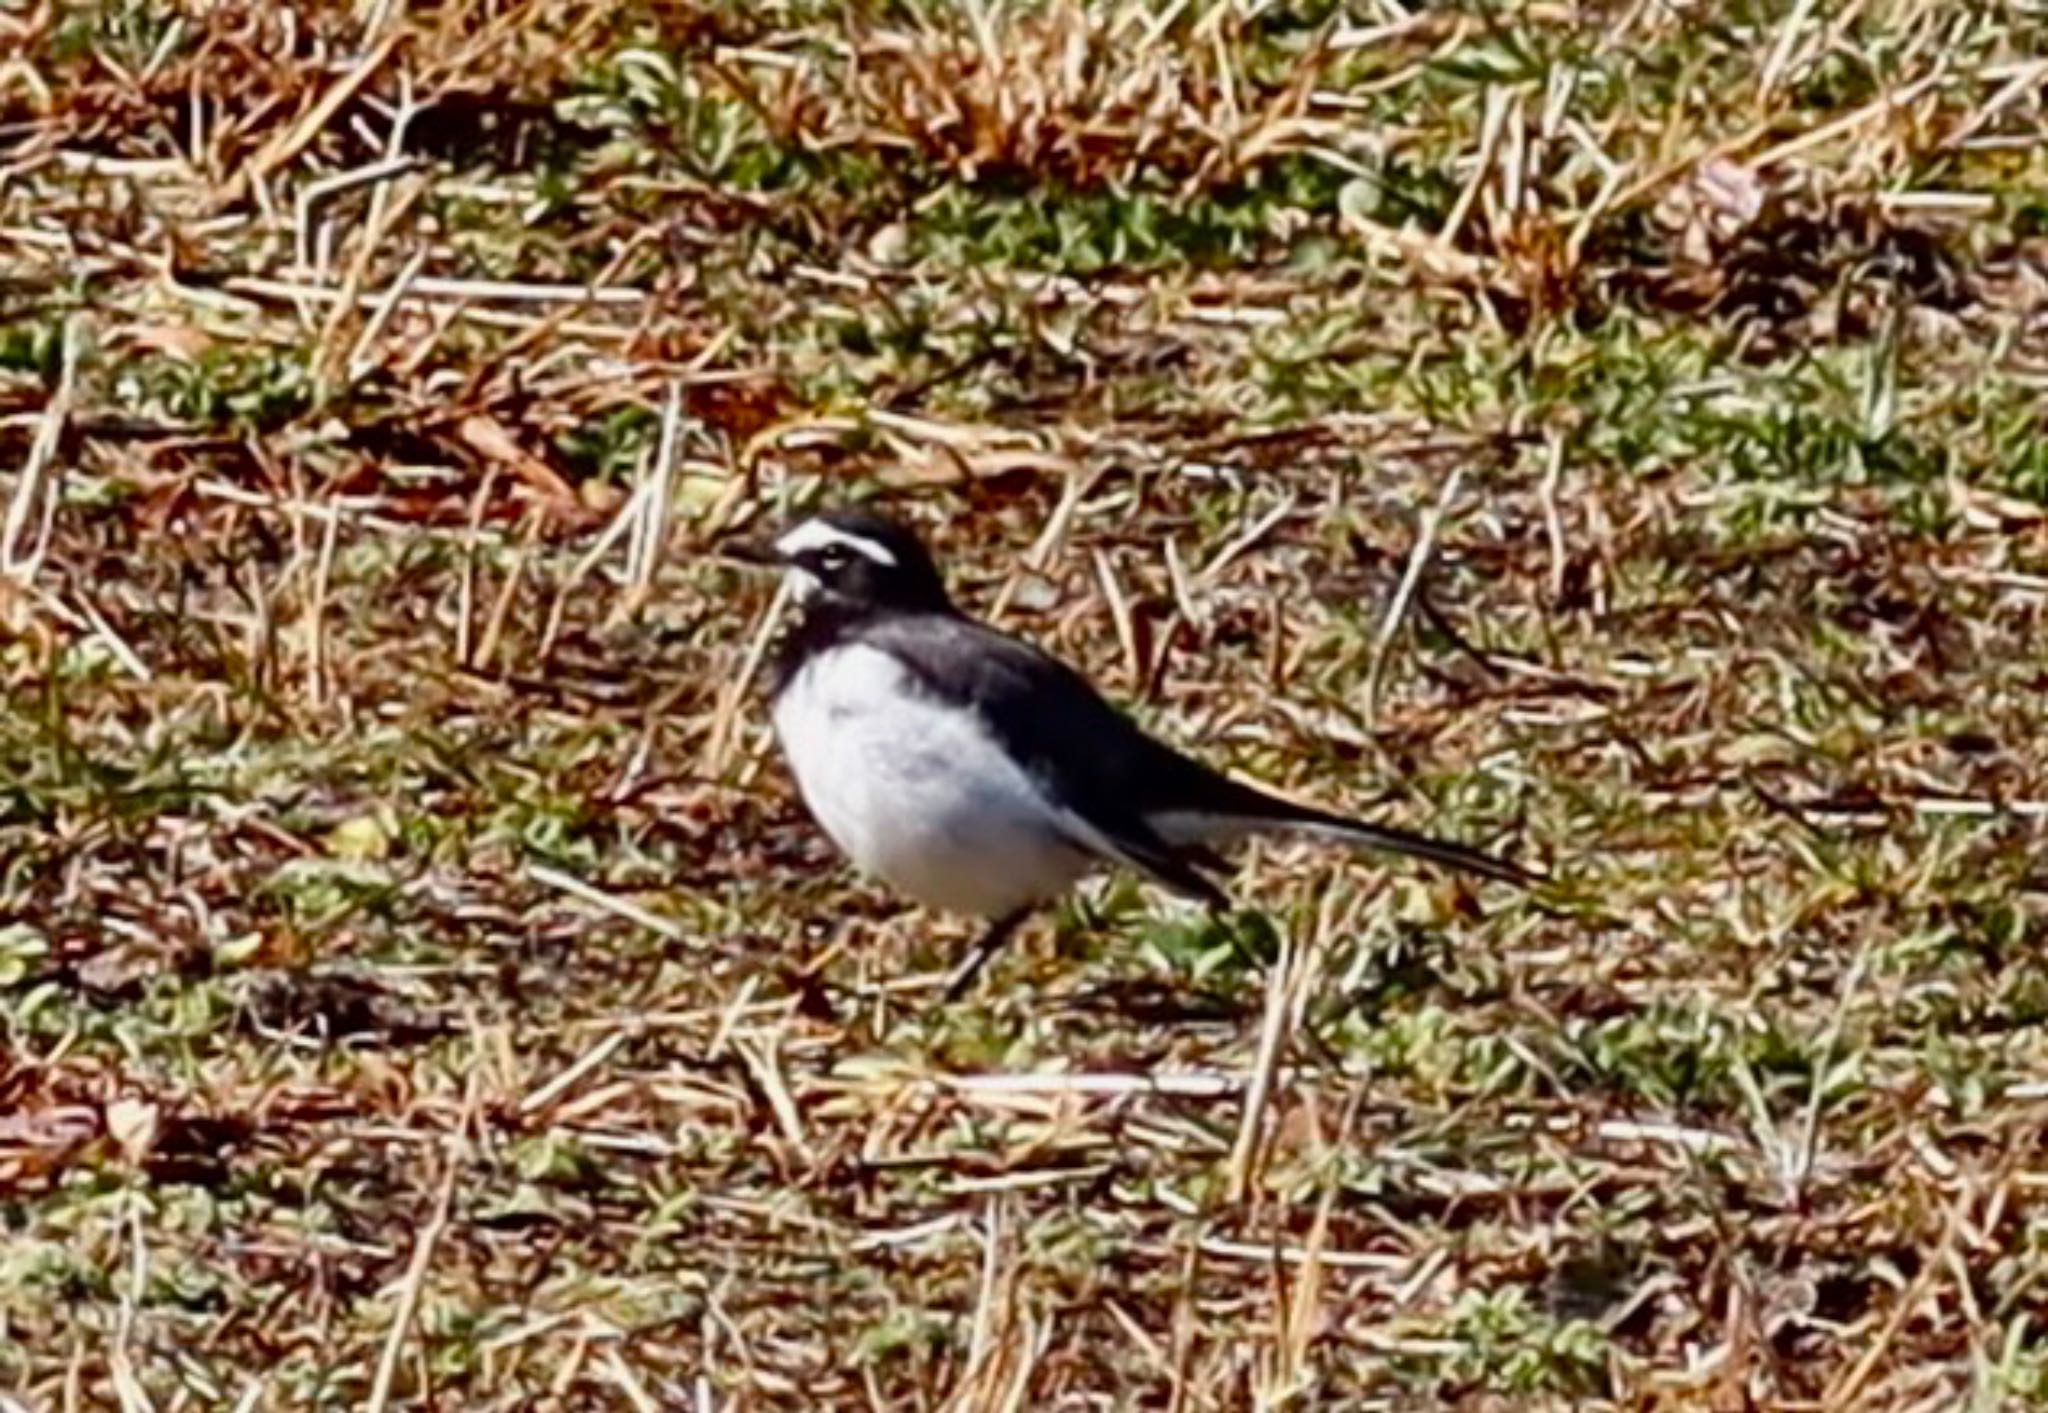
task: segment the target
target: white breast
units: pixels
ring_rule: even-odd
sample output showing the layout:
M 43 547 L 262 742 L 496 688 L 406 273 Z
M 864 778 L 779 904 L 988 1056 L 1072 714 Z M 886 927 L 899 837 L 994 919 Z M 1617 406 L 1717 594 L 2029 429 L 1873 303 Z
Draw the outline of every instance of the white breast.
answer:
M 1090 858 L 1063 835 L 1055 811 L 972 712 L 944 705 L 921 693 L 893 657 L 871 647 L 852 645 L 827 650 L 802 667 L 775 701 L 774 724 L 804 800 L 819 824 L 857 866 L 930 907 L 993 917 L 1058 894 L 1086 868 Z

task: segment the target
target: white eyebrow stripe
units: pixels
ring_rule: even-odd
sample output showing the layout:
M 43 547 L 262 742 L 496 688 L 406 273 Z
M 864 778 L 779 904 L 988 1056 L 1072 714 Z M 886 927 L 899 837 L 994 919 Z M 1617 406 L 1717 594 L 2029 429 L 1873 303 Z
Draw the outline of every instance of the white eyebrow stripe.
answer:
M 887 548 L 870 539 L 843 531 L 820 519 L 805 522 L 783 535 L 777 542 L 777 549 L 783 556 L 793 558 L 803 553 L 838 545 L 857 553 L 884 567 L 897 567 L 896 556 Z

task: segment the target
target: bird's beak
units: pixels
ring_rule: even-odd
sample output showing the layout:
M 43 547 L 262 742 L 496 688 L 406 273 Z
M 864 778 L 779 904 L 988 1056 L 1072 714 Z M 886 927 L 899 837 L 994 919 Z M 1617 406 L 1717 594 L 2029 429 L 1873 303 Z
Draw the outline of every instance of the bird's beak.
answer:
M 711 550 L 716 557 L 754 567 L 782 567 L 787 561 L 771 541 L 740 536 L 729 536 L 714 543 Z

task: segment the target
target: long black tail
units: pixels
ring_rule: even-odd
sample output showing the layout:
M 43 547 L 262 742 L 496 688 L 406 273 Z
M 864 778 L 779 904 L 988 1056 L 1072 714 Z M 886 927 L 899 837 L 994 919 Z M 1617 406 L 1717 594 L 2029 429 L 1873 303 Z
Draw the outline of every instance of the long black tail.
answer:
M 1228 833 L 1232 825 L 1243 832 L 1283 832 L 1315 835 L 1423 860 L 1500 881 L 1530 886 L 1545 881 L 1543 875 L 1471 847 L 1395 827 L 1356 820 L 1279 798 L 1235 781 L 1227 781 L 1233 801 L 1225 819 L 1218 821 Z
M 1280 821 L 1283 828 L 1321 834 L 1397 854 L 1414 857 L 1500 881 L 1532 886 L 1545 880 L 1542 875 L 1472 847 L 1393 827 L 1310 812 L 1308 817 L 1295 821 Z

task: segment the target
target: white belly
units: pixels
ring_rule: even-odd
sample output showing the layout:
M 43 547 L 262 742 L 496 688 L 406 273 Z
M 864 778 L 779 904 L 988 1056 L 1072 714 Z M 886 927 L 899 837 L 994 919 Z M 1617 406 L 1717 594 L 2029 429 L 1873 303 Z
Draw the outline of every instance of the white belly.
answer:
M 802 668 L 777 699 L 773 721 L 803 798 L 819 825 L 858 867 L 931 908 L 994 917 L 1057 895 L 1087 867 L 1090 857 L 1062 836 L 1053 809 L 972 714 L 944 707 L 918 693 L 894 660 L 874 649 L 857 645 L 829 650 Z

